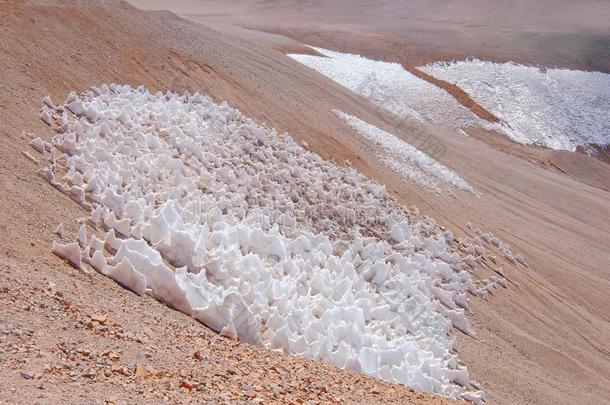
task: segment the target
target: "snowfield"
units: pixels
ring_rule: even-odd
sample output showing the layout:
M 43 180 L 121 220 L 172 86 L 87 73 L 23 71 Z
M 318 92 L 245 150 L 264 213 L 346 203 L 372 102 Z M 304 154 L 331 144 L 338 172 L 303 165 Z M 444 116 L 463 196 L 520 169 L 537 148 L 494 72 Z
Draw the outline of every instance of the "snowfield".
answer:
M 564 69 L 543 69 L 511 63 L 500 64 L 476 60 L 462 61 L 450 63 L 440 62 L 418 68 L 437 78 L 457 85 L 469 94 L 473 100 L 500 119 L 502 123 L 491 123 L 478 117 L 444 90 L 410 73 L 399 64 L 372 60 L 353 54 L 348 54 L 311 47 L 325 56 L 294 54 L 287 55 L 297 61 L 321 73 L 345 87 L 367 98 L 376 104 L 402 117 L 433 123 L 454 130 L 462 130 L 469 126 L 477 126 L 503 134 L 515 141 L 524 144 L 534 144 L 556 149 L 575 151 L 580 146 L 590 153 L 595 150 L 589 145 L 606 145 L 610 143 L 610 75 L 597 72 L 587 72 Z M 397 167 L 397 161 L 388 163 Z
M 543 69 L 511 63 L 500 64 L 476 60 L 469 60 L 450 63 L 436 63 L 425 66 L 420 69 L 440 79 L 456 84 L 468 93 L 479 104 L 504 121 L 507 127 L 504 132 L 515 141 L 526 144 L 539 144 L 553 149 L 574 150 L 580 146 L 591 152 L 590 144 L 605 145 L 610 144 L 610 75 L 597 72 L 588 72 L 563 69 Z
M 222 334 L 265 347 L 305 357 L 444 396 L 483 402 L 483 391 L 471 391 L 469 373 L 455 354 L 456 338 L 449 335 L 453 327 L 474 336 L 467 320 L 468 294 L 484 296 L 494 284 L 506 285 L 504 278 L 483 286 L 469 272 L 486 250 L 480 246 L 461 246 L 471 255 L 460 257 L 452 233 L 439 227 L 432 218 L 420 216 L 416 209 L 405 210 L 390 197 L 384 188 L 351 169 L 336 165 L 302 148 L 287 135 L 259 125 L 236 110 L 200 94 L 149 93 L 146 89 L 112 84 L 95 87 L 80 96 L 72 92 L 64 104 L 56 106 L 47 97 L 40 116 L 58 130 L 51 142 L 33 141 L 50 161 L 40 174 L 87 209 L 95 230 L 83 224 L 75 242 L 65 245 L 54 243 L 53 251 L 79 268 L 89 265 L 138 294 L 146 293 L 193 317 Z
M 395 136 L 355 117 L 335 109 L 334 113 L 366 138 L 383 148 L 387 155 L 379 157 L 383 162 L 398 173 L 426 189 L 437 192 L 441 192 L 437 181 L 445 182 L 465 191 L 476 194 L 473 188 L 457 174 L 428 155 Z
M 376 104 L 402 117 L 433 123 L 456 130 L 462 129 L 474 125 L 486 127 L 492 127 L 493 125 L 477 116 L 458 102 L 446 91 L 412 74 L 403 68 L 400 64 L 371 60 L 358 55 L 342 53 L 324 49 L 311 47 L 325 56 L 317 56 L 298 54 L 291 54 L 287 56 L 319 72 L 347 88 L 361 95 Z

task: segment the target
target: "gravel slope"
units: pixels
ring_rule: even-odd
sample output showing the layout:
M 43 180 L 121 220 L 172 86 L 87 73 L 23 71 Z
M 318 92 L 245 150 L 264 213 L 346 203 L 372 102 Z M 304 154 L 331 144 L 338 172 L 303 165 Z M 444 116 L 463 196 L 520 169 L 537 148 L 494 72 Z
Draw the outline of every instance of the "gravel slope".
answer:
M 109 9 L 87 8 L 82 4 L 37 6 L 10 2 L 0 13 L 0 131 L 4 147 L 0 151 L 1 188 L 0 199 L 0 224 L 3 307 L 10 308 L 1 317 L 2 372 L 3 400 L 30 399 L 49 394 L 47 401 L 87 402 L 79 393 L 102 399 L 108 391 L 117 392 L 117 399 L 152 400 L 158 390 L 179 402 L 187 397 L 177 387 L 186 379 L 201 382 L 200 364 L 193 352 L 201 350 L 203 366 L 222 371 L 217 388 L 195 392 L 198 400 L 219 400 L 220 387 L 236 391 L 239 400 L 256 385 L 264 385 L 261 397 L 274 400 L 272 383 L 296 397 L 329 401 L 332 397 L 361 402 L 430 401 L 434 398 L 297 359 L 266 353 L 219 338 L 199 325 L 149 299 L 137 298 L 101 276 L 79 274 L 49 253 L 57 223 L 65 222 L 72 237 L 77 231 L 75 220 L 84 215 L 80 208 L 34 175 L 38 166 L 19 153 L 28 149 L 23 130 L 47 138 L 51 133 L 37 118 L 42 97 L 48 94 L 59 100 L 72 90 L 82 91 L 92 84 L 114 81 L 145 85 L 150 89 L 195 89 L 232 104 L 249 115 L 307 142 L 312 150 L 341 164 L 349 159 L 353 166 L 384 184 L 405 205 L 415 204 L 460 236 L 476 236 L 466 225 L 467 221 L 495 233 L 525 257 L 531 268 L 524 272 L 497 256 L 496 260 L 512 281 L 509 288 L 493 295 L 488 302 L 473 299 L 473 319 L 477 339 L 461 336 L 459 354 L 494 403 L 604 403 L 610 396 L 610 354 L 606 348 L 610 333 L 608 292 L 610 281 L 609 231 L 610 169 L 603 163 L 585 156 L 517 146 L 483 131 L 470 131 L 471 138 L 397 119 L 272 49 L 274 41 L 253 43 L 242 30 L 237 38 L 178 19 L 167 13 L 144 14 L 120 3 L 108 3 Z M 459 174 L 482 195 L 478 198 L 459 191 L 452 197 L 433 196 L 389 173 L 375 157 L 374 148 L 332 113 L 332 108 L 344 111 L 408 141 Z M 77 361 L 91 368 L 91 361 L 75 360 L 81 355 L 52 351 L 56 340 L 98 353 L 121 350 L 118 363 L 124 367 L 140 364 L 169 372 L 170 389 L 156 378 L 140 380 L 112 372 L 108 383 L 91 383 L 76 366 Z M 32 380 L 47 361 L 56 366 L 66 356 L 74 358 L 72 369 Z M 43 352 L 42 357 L 13 345 L 27 346 L 29 329 Z M 67 316 L 56 292 L 48 292 L 49 280 L 71 303 Z M 86 329 L 92 314 L 108 314 L 105 324 Z M 279 362 L 288 372 L 274 377 L 271 366 Z M 180 334 L 200 336 L 201 342 L 185 342 Z M 133 332 L 146 338 L 142 344 L 127 336 Z M 325 385 L 328 394 L 317 388 L 300 388 L 307 385 Z M 41 381 L 50 393 L 35 388 Z M 252 359 L 248 370 L 240 359 Z M 227 371 L 244 368 L 233 376 Z M 316 376 L 317 368 L 329 373 Z M 221 357 L 223 365 L 213 365 Z

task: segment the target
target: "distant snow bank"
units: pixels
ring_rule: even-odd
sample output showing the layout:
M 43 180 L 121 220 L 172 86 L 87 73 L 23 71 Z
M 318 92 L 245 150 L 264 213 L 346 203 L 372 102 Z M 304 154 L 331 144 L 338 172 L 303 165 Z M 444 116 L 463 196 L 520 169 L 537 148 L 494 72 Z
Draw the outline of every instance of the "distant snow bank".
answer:
M 554 149 L 575 150 L 579 145 L 592 152 L 587 146 L 591 144 L 605 145 L 610 143 L 610 75 L 598 72 L 588 72 L 563 69 L 545 69 L 511 63 L 501 64 L 477 60 L 469 60 L 450 63 L 439 62 L 419 68 L 440 79 L 456 84 L 468 93 L 478 103 L 509 125 L 504 132 L 515 141 L 526 144 L 539 144 Z
M 448 183 L 462 190 L 475 194 L 474 189 L 464 180 L 454 172 L 425 153 L 393 135 L 355 117 L 338 110 L 333 110 L 335 114 L 368 139 L 384 148 L 388 156 L 382 156 L 381 160 L 392 169 L 419 185 L 431 191 L 440 191 L 437 180 Z
M 321 73 L 345 87 L 367 98 L 376 104 L 400 116 L 421 121 L 429 122 L 456 130 L 462 129 L 474 125 L 485 127 L 494 127 L 490 123 L 478 117 L 444 90 L 414 75 L 403 68 L 400 64 L 371 60 L 358 55 L 337 52 L 320 48 L 313 48 L 327 57 L 297 54 L 287 55 L 297 61 Z
M 67 245 L 54 244 L 53 251 L 78 267 L 84 262 L 139 294 L 148 293 L 223 334 L 272 349 L 284 351 L 422 390 L 482 403 L 483 391 L 470 391 L 468 370 L 460 364 L 455 352 L 456 338 L 448 335 L 453 327 L 473 336 L 474 332 L 467 322 L 468 293 L 484 296 L 497 282 L 480 287 L 468 271 L 481 260 L 484 248 L 469 246 L 470 255 L 461 258 L 453 244 L 453 234 L 439 227 L 431 218 L 421 217 L 415 209 L 407 211 L 390 198 L 384 188 L 351 169 L 340 167 L 302 148 L 289 137 L 260 125 L 224 103 L 219 105 L 201 94 L 150 93 L 145 89 L 112 84 L 93 88 L 80 97 L 72 92 L 62 106 L 45 101 L 43 116 L 59 131 L 52 141 L 42 145 L 50 163 L 40 174 L 90 211 L 90 221 L 108 232 L 100 239 L 81 226 L 77 242 Z
M 337 52 L 320 48 L 312 48 L 325 56 L 291 54 L 287 56 L 321 73 L 345 87 L 367 98 L 376 104 L 402 117 L 433 123 L 454 130 L 460 130 L 470 126 L 477 126 L 503 134 L 517 142 L 525 144 L 536 144 L 555 149 L 575 151 L 579 145 L 589 152 L 595 152 L 589 145 L 610 145 L 610 75 L 597 72 L 587 72 L 562 69 L 542 69 L 511 63 L 499 64 L 477 60 L 448 63 L 440 62 L 418 68 L 437 78 L 457 85 L 469 94 L 473 100 L 500 119 L 502 123 L 491 123 L 478 117 L 444 90 L 408 72 L 400 64 L 371 60 L 358 55 Z

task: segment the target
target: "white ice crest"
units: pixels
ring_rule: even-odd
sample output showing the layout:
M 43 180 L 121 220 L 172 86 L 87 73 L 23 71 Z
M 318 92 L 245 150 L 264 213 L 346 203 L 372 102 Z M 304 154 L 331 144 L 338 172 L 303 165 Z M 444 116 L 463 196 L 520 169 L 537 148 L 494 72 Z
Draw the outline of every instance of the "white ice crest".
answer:
M 81 204 L 91 209 L 91 222 L 108 228 L 104 242 L 81 231 L 82 260 L 140 295 L 147 292 L 169 305 L 192 316 L 224 335 L 363 373 L 454 398 L 467 395 L 480 401 L 484 393 L 469 391 L 469 376 L 454 352 L 455 339 L 449 335 L 453 325 L 468 334 L 475 334 L 466 321 L 467 291 L 476 291 L 467 267 L 450 243 L 452 238 L 431 219 L 404 209 L 387 195 L 385 189 L 352 169 L 337 166 L 302 148 L 288 136 L 262 126 L 227 105 L 214 103 L 210 98 L 198 94 L 150 93 L 146 89 L 112 84 L 95 87 L 80 97 L 72 93 L 66 102 L 73 114 L 67 114 L 66 129 L 57 134 L 52 145 L 66 152 L 63 180 L 67 182 L 61 189 L 68 190 L 78 182 L 86 194 Z M 54 249 L 72 262 L 81 259 L 77 241 L 68 248 Z

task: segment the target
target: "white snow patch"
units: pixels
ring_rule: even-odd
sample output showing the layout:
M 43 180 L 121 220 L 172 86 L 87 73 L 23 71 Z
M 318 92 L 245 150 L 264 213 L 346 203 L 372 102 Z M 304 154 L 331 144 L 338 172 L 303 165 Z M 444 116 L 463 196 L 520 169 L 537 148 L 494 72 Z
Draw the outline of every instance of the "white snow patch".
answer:
M 81 269 L 81 251 L 78 242 L 75 242 L 64 245 L 65 244 L 60 244 L 54 241 L 52 248 L 52 252 L 58 256 L 68 261 L 74 268 Z
M 43 98 L 43 108 L 45 106 L 53 110 L 57 109 L 51 98 L 49 95 L 48 95 Z
M 428 155 L 395 136 L 355 117 L 338 110 L 333 110 L 335 114 L 358 132 L 371 141 L 385 149 L 389 156 L 382 156 L 381 159 L 384 163 L 395 171 L 423 187 L 435 191 L 439 191 L 437 180 L 451 184 L 455 187 L 475 194 L 474 189 L 464 180 L 454 172 Z
M 337 52 L 320 48 L 313 48 L 326 57 L 297 54 L 292 54 L 288 56 L 330 78 L 345 87 L 367 98 L 376 104 L 400 116 L 433 123 L 449 128 L 457 130 L 476 125 L 487 128 L 496 127 L 492 124 L 479 118 L 467 108 L 462 105 L 452 96 L 444 90 L 414 75 L 403 68 L 400 64 L 371 60 L 358 55 Z
M 476 259 L 462 259 L 450 242 L 453 236 L 415 210 L 407 211 L 394 201 L 383 188 L 352 169 L 337 166 L 302 148 L 289 137 L 260 125 L 224 103 L 220 105 L 200 94 L 149 93 L 146 89 L 112 84 L 99 86 L 79 97 L 72 92 L 65 103 L 74 114 L 65 114 L 65 126 L 54 138 L 52 143 L 67 154 L 44 172 L 50 181 L 63 180 L 59 190 L 79 189 L 84 193 L 94 222 L 103 222 L 110 228 L 103 241 L 81 234 L 84 260 L 138 294 L 146 293 L 199 320 L 220 333 L 275 350 L 283 351 L 457 399 L 464 394 L 478 402 L 483 393 L 467 391 L 469 377 L 454 351 L 455 340 L 449 334 L 453 326 L 473 336 L 466 318 L 466 291 L 476 293 L 476 287 L 467 269 Z M 54 243 L 54 251 L 78 263 L 81 253 L 78 242 L 65 246 Z M 58 164 L 65 166 L 54 175 Z
M 45 148 L 44 141 L 39 137 L 32 139 L 29 144 L 38 152 L 40 153 L 44 153 Z
M 515 141 L 525 144 L 540 144 L 553 149 L 574 150 L 579 146 L 589 150 L 588 145 L 592 144 L 605 145 L 610 143 L 610 75 L 598 72 L 588 72 L 563 69 L 544 69 L 512 63 L 499 64 L 474 59 L 450 63 L 438 62 L 419 68 L 440 79 L 456 84 L 468 93 L 474 100 L 506 123 L 504 132 Z
M 51 114 L 48 108 L 43 108 L 41 111 L 40 116 L 41 120 L 50 126 L 52 125 L 51 118 Z

